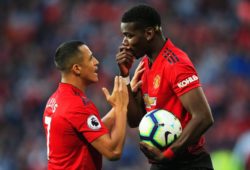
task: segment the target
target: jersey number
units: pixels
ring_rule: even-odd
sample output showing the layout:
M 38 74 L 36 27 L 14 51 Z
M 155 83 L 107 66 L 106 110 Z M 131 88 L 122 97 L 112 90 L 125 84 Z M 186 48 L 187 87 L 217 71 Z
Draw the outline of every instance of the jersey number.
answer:
M 49 145 L 50 133 L 51 121 L 51 117 L 45 116 L 45 123 L 47 126 L 47 158 L 49 161 Z

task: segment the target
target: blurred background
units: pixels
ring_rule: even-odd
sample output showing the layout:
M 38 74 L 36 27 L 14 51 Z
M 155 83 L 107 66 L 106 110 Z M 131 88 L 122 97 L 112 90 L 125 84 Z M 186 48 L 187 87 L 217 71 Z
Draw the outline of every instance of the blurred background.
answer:
M 42 125 L 42 115 L 45 104 L 49 96 L 57 87 L 60 77 L 59 73 L 54 67 L 53 58 L 56 47 L 62 42 L 73 39 L 83 40 L 91 49 L 100 62 L 99 76 L 101 81 L 89 89 L 86 94 L 95 102 L 102 116 L 110 109 L 100 88 L 105 86 L 112 90 L 113 82 L 113 77 L 119 73 L 115 59 L 115 55 L 122 40 L 122 36 L 120 32 L 120 17 L 125 10 L 138 3 L 146 3 L 156 8 L 162 16 L 164 34 L 171 39 L 176 45 L 186 51 L 195 65 L 202 81 L 203 87 L 212 109 L 216 124 L 206 132 L 207 148 L 211 153 L 216 170 L 250 170 L 250 34 L 250 0 L 219 0 L 215 1 L 207 0 L 147 0 L 143 1 L 121 0 L 77 0 L 73 1 L 61 0 L 0 0 L 0 170 L 43 170 L 47 168 L 45 135 Z M 116 162 L 109 162 L 104 158 L 104 170 L 135 170 L 148 169 L 149 164 L 138 148 L 138 129 L 129 129 L 122 159 Z

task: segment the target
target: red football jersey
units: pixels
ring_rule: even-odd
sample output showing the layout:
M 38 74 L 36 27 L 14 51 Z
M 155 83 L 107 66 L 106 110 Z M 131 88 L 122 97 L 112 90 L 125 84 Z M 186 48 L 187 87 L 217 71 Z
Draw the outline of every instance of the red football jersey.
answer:
M 58 88 L 56 91 L 49 99 L 46 106 L 43 117 L 43 123 L 46 135 L 47 140 L 48 170 L 100 170 L 102 166 L 102 157 L 100 153 L 89 144 L 99 137 L 109 132 L 102 122 L 99 114 L 97 109 L 93 103 L 84 95 L 82 91 L 75 87 L 69 84 L 64 83 L 60 83 Z
M 170 40 L 168 39 L 165 44 L 161 51 L 154 62 L 150 68 L 149 65 L 149 61 L 147 57 L 144 57 L 141 62 L 145 62 L 144 63 L 145 70 L 141 77 L 142 81 L 142 93 L 144 100 L 146 111 L 148 112 L 155 109 L 164 109 L 169 111 L 175 115 L 180 121 L 182 125 L 182 128 L 184 128 L 191 118 L 191 113 L 187 112 L 178 97 L 195 88 L 201 86 L 199 80 L 197 73 L 192 63 L 186 54 L 178 48 L 174 46 Z M 200 148 L 204 143 L 204 138 L 202 137 L 197 145 L 190 147 L 191 151 Z

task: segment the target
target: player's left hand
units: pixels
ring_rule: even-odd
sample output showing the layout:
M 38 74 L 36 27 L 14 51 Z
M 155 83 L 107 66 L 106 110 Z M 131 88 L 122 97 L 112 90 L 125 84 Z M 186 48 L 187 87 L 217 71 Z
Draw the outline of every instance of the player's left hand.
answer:
M 165 158 L 161 151 L 158 148 L 154 147 L 153 147 L 143 142 L 140 142 L 140 149 L 145 155 L 149 160 L 150 163 L 160 163 L 168 161 L 170 161 L 166 158 Z

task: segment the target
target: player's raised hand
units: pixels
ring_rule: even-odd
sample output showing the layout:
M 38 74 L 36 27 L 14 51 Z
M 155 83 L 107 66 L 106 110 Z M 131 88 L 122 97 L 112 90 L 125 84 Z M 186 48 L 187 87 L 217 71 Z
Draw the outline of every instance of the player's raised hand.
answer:
M 140 88 L 142 83 L 141 79 L 140 81 L 141 76 L 145 69 L 144 67 L 144 63 L 142 62 L 140 62 L 136 69 L 133 77 L 130 83 L 132 91 L 135 92 L 137 92 L 138 88 Z
M 126 84 L 122 78 L 121 76 L 116 76 L 114 81 L 114 85 L 113 90 L 111 96 L 109 92 L 106 88 L 102 88 L 104 94 L 107 100 L 111 105 L 111 106 L 116 107 L 127 107 L 128 103 L 128 92 Z
M 116 94 L 118 92 L 118 88 L 119 78 L 118 76 L 115 76 L 114 81 L 114 85 L 113 90 L 111 95 L 108 90 L 106 89 L 108 88 L 103 87 L 102 89 L 107 101 L 112 105 L 110 106 L 115 106 L 116 104 L 115 102 L 116 98 L 114 94 Z
M 118 88 L 119 94 L 121 98 L 121 102 L 122 104 L 120 105 L 124 107 L 127 108 L 128 102 L 129 104 L 129 100 L 128 89 L 125 81 L 120 75 L 119 78 L 119 86 Z
M 134 57 L 133 53 L 132 52 L 129 48 L 130 47 L 123 46 L 123 45 L 119 47 L 119 51 L 116 55 L 116 60 L 117 62 L 122 76 L 125 77 L 129 75 L 129 72 L 131 68 L 135 58 Z

